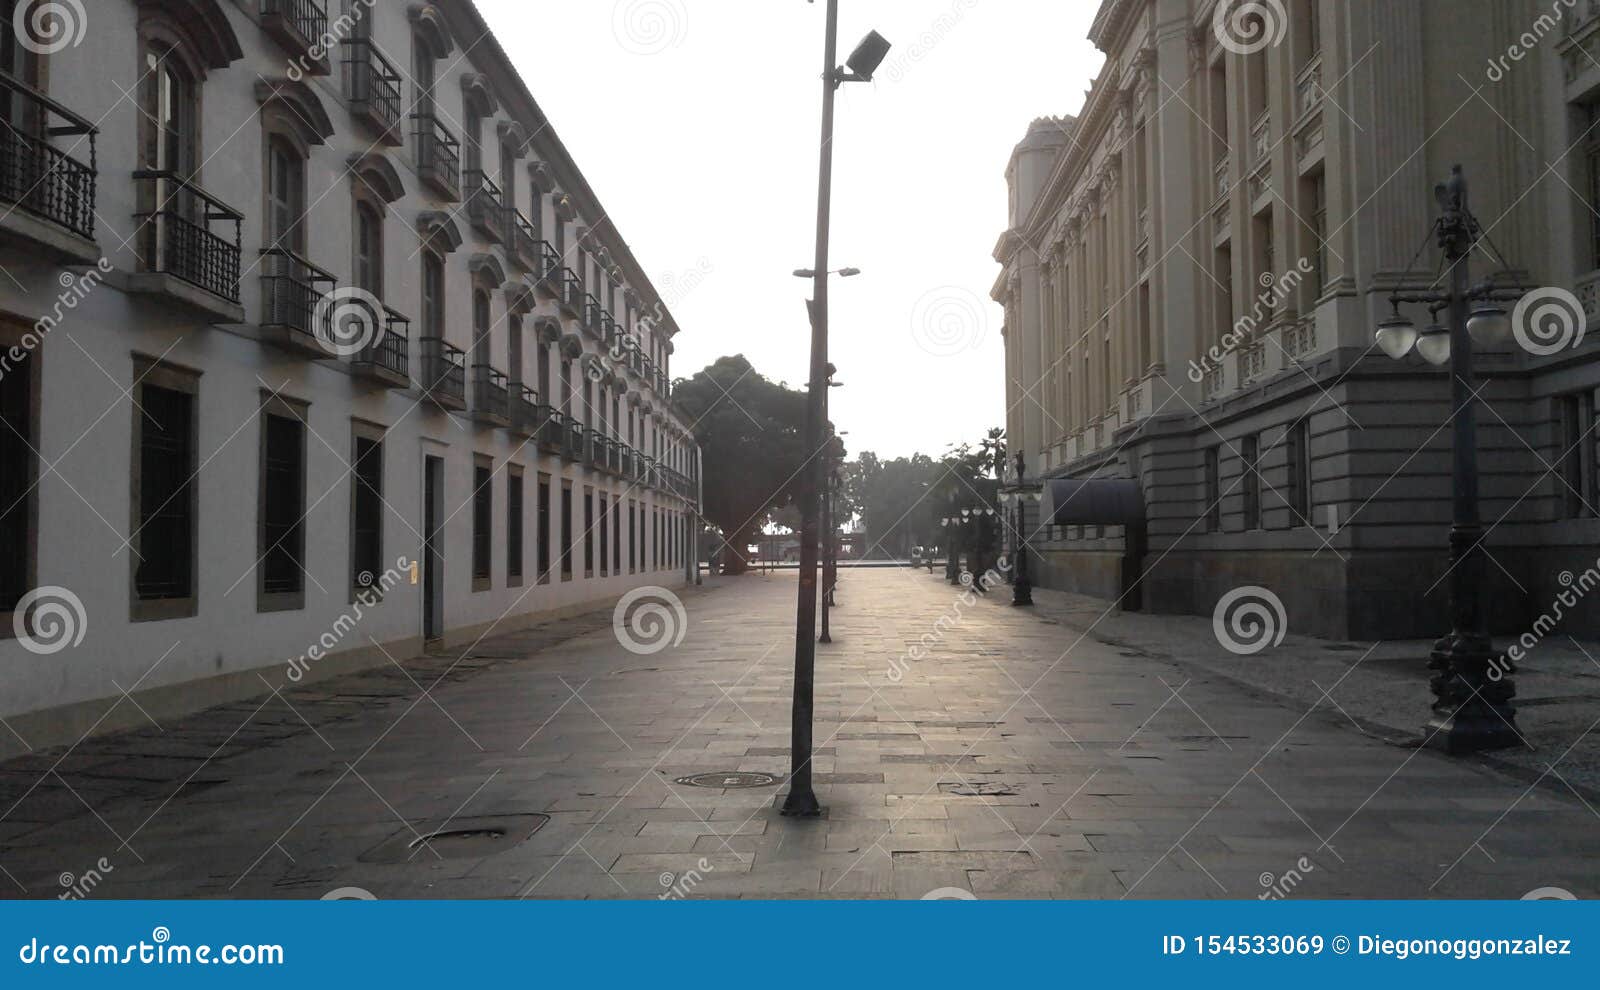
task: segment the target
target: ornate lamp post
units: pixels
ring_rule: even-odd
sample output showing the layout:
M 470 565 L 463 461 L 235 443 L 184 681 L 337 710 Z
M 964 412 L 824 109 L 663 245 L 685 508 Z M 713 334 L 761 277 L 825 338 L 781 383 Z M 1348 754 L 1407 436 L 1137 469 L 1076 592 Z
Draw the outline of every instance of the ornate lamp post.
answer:
M 946 519 L 946 581 L 952 585 L 958 585 L 960 572 L 960 539 L 962 522 L 957 494 L 952 490 L 949 501 L 949 514 Z
M 1015 455 L 1016 487 L 1015 556 L 1013 586 L 1013 606 L 1033 606 L 1031 579 L 1029 578 L 1025 505 L 1030 496 L 1025 489 L 1025 455 L 1020 451 Z
M 1481 242 L 1494 252 L 1505 269 L 1510 269 L 1469 209 L 1467 184 L 1459 164 L 1446 184 L 1435 187 L 1441 213 L 1432 230 L 1450 268 L 1449 291 L 1392 295 L 1393 316 L 1381 322 L 1376 333 L 1377 345 L 1393 359 L 1402 359 L 1413 350 L 1432 366 L 1452 365 L 1453 451 L 1453 523 L 1450 535 L 1450 583 L 1452 631 L 1435 643 L 1430 661 L 1434 716 L 1428 725 L 1429 738 L 1453 755 L 1519 744 L 1514 718 L 1514 684 L 1503 669 L 1490 672 L 1495 656 L 1483 606 L 1485 570 L 1484 534 L 1480 516 L 1473 345 L 1492 346 L 1504 342 L 1511 332 L 1510 320 L 1501 304 L 1519 299 L 1524 292 L 1498 288 L 1492 280 L 1472 285 L 1469 256 Z M 1398 311 L 1401 303 L 1425 304 L 1436 321 L 1422 332 Z M 1440 311 L 1448 312 L 1448 327 L 1436 322 Z

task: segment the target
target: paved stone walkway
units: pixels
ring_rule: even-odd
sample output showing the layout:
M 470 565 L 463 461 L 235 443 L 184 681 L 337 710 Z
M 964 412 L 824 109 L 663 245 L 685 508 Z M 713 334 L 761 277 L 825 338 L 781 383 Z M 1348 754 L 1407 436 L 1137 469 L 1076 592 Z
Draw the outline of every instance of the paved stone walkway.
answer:
M 688 621 L 682 643 L 645 656 L 623 650 L 604 613 L 483 642 L 466 657 L 434 657 L 203 713 L 178 725 L 85 742 L 68 754 L 42 753 L 0 767 L 0 881 L 15 896 L 56 897 L 94 872 L 93 897 L 319 897 L 345 887 L 383 897 L 920 897 L 948 887 L 986 897 L 1517 897 L 1542 886 L 1600 896 L 1600 815 L 1552 779 L 1537 787 L 1486 766 L 1362 736 L 1328 703 L 1308 711 L 1090 639 L 1044 615 L 1007 607 L 1004 589 L 976 603 L 925 571 L 865 570 L 844 575 L 831 645 L 818 648 L 818 794 L 829 810 L 823 821 L 787 821 L 773 811 L 782 786 L 723 790 L 677 785 L 677 777 L 710 771 L 786 771 L 795 575 L 719 579 L 684 597 Z M 440 829 L 465 830 L 458 838 L 416 842 Z

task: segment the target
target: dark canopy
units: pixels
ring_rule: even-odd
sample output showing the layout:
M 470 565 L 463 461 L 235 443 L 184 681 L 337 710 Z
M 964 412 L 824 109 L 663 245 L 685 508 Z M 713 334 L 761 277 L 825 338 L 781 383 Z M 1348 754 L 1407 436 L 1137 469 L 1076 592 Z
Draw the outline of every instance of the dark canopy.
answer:
M 1137 482 L 1130 479 L 1050 479 L 1043 482 L 1042 519 L 1052 525 L 1093 525 L 1136 526 L 1144 521 L 1145 515 L 1143 498 Z

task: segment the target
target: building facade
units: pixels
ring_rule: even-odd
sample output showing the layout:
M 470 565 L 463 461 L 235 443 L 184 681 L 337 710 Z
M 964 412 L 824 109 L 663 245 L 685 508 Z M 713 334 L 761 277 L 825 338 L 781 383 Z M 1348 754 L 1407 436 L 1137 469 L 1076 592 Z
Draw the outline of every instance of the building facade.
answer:
M 0 621 L 0 712 L 10 728 L 0 748 L 36 747 L 264 691 L 264 687 L 407 658 L 434 642 L 453 647 L 653 585 L 677 586 L 694 577 L 699 458 L 689 428 L 672 409 L 669 370 L 677 324 L 478 12 L 468 0 L 103 0 L 52 26 L 29 15 L 34 0 L 4 0 L 4 138 L 0 156 Z
M 1440 287 L 1434 188 L 1462 164 L 1473 207 L 1492 243 L 1473 258 L 1477 276 L 1567 305 L 1518 313 L 1529 333 L 1477 355 L 1482 500 L 1495 632 L 1522 633 L 1575 575 L 1595 568 L 1600 532 L 1595 408 L 1600 287 L 1600 6 L 1587 0 L 1295 0 L 1251 5 L 1232 0 L 1103 0 L 1090 35 L 1107 60 L 1078 116 L 1035 121 L 1009 161 L 1010 217 L 994 254 L 1004 268 L 992 295 L 1005 309 L 1009 441 L 1036 477 L 1133 479 L 1143 497 L 1145 524 L 1138 538 L 1119 525 L 1026 525 L 1039 582 L 1167 612 L 1208 614 L 1231 589 L 1261 585 L 1285 602 L 1290 631 L 1339 638 L 1434 637 L 1448 630 L 1447 536 L 1451 519 L 1450 372 L 1412 356 L 1396 362 L 1374 347 L 1374 331 L 1396 292 Z M 1567 616 L 1564 633 L 1600 633 L 1600 609 Z M 1401 306 L 1420 328 L 1434 321 L 1426 308 Z

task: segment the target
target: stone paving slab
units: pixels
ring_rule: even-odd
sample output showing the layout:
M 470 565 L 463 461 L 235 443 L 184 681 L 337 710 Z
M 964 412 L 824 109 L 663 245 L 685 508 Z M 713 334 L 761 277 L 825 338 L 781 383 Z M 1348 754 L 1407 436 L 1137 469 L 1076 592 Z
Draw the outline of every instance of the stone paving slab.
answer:
M 712 771 L 787 772 L 795 576 L 720 578 L 685 596 L 688 623 L 682 643 L 645 656 L 621 648 L 606 616 L 587 616 L 480 643 L 465 657 L 440 655 L 200 713 L 177 724 L 85 742 L 68 752 L 34 753 L 0 767 L 0 882 L 13 896 L 55 897 L 61 874 L 111 864 L 94 897 L 314 898 L 350 885 L 382 897 L 509 898 L 915 898 L 950 889 L 1001 898 L 1256 898 L 1293 870 L 1296 897 L 1515 897 L 1540 886 L 1600 895 L 1600 818 L 1582 796 L 1552 779 L 1537 787 L 1482 760 L 1458 760 L 1372 738 L 1329 707 L 1248 691 L 1177 656 L 1086 638 L 1048 613 L 1009 608 L 1000 593 L 981 601 L 927 573 L 886 569 L 847 573 L 832 618 L 834 643 L 817 648 L 816 790 L 827 816 L 799 822 L 775 814 L 784 785 L 747 789 L 685 787 L 676 778 Z M 468 817 L 533 813 L 549 817 L 532 835 L 505 848 L 445 858 L 427 844 L 407 863 L 370 863 L 371 850 Z

